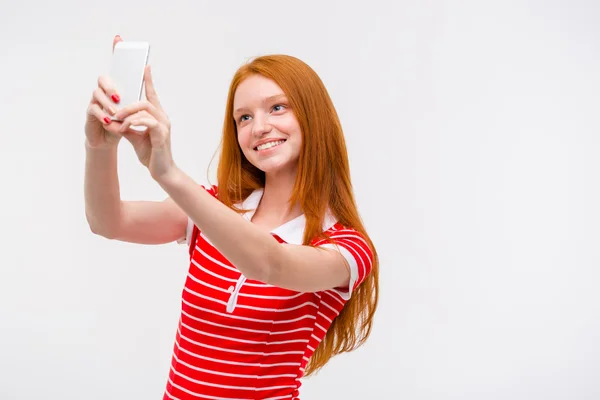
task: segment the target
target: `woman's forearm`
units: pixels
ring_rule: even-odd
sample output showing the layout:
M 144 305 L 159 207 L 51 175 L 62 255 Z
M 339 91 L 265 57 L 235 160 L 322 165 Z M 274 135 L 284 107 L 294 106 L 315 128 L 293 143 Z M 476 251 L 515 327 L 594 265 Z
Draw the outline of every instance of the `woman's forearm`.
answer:
M 85 210 L 88 223 L 92 231 L 100 235 L 109 237 L 114 233 L 118 226 L 121 216 L 121 205 L 120 192 L 117 169 L 117 146 L 94 148 L 90 147 L 86 140 L 86 155 L 84 184 Z
M 271 234 L 258 228 L 237 213 L 218 201 L 191 178 L 175 166 L 172 171 L 157 180 L 160 185 L 189 217 L 218 250 L 248 278 L 268 282 L 271 267 L 278 264 L 281 248 L 279 244 Z

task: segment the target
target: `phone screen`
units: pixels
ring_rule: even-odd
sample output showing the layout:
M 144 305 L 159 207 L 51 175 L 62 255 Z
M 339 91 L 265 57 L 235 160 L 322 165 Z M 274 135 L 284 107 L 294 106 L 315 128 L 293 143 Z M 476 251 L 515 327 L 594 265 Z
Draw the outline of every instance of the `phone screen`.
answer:
M 115 85 L 121 101 L 115 105 L 116 110 L 141 100 L 143 85 L 144 69 L 148 62 L 149 50 L 149 44 L 146 42 L 120 42 L 115 45 L 112 57 L 112 63 L 109 75 Z

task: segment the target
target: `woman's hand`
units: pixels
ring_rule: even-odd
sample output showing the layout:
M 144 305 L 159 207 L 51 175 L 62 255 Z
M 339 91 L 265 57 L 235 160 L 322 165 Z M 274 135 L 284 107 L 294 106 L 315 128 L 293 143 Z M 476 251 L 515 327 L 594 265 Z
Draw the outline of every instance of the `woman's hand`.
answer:
M 170 136 L 171 124 L 159 101 L 153 84 L 150 66 L 147 66 L 144 72 L 146 99 L 137 103 L 123 108 L 115 114 L 116 118 L 122 120 L 118 133 L 122 134 L 133 146 L 140 162 L 149 169 L 151 175 L 155 180 L 159 179 L 169 173 L 175 165 L 172 157 Z

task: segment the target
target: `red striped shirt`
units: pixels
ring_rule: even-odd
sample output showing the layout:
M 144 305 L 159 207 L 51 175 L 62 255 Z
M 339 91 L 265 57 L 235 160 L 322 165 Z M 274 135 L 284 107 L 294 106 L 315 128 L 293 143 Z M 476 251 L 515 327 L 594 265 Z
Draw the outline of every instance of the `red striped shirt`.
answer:
M 190 248 L 190 267 L 183 291 L 181 312 L 167 385 L 163 400 L 172 399 L 298 399 L 301 380 L 308 361 L 334 319 L 339 313 L 355 288 L 362 282 L 371 270 L 372 254 L 365 240 L 357 231 L 343 227 L 329 216 L 324 228 L 336 244 L 315 240 L 311 245 L 337 248 L 346 257 L 351 269 L 350 286 L 313 293 L 298 292 L 247 279 L 190 223 L 187 237 Z M 272 235 L 281 243 L 302 244 L 305 220 L 303 215 L 272 231 Z M 244 208 L 256 209 L 262 195 L 262 188 L 250 195 L 243 204 Z M 218 189 L 214 186 L 207 190 L 215 196 Z M 252 210 L 243 216 L 249 219 L 253 216 Z

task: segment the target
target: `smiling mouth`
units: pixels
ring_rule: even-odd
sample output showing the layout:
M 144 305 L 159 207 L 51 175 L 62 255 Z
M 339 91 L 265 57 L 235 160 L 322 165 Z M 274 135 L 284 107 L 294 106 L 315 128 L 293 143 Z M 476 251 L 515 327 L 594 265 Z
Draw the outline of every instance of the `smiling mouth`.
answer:
M 263 144 L 254 148 L 255 151 L 260 151 L 265 150 L 278 146 L 286 141 L 285 139 L 281 139 L 283 140 L 274 141 Z

